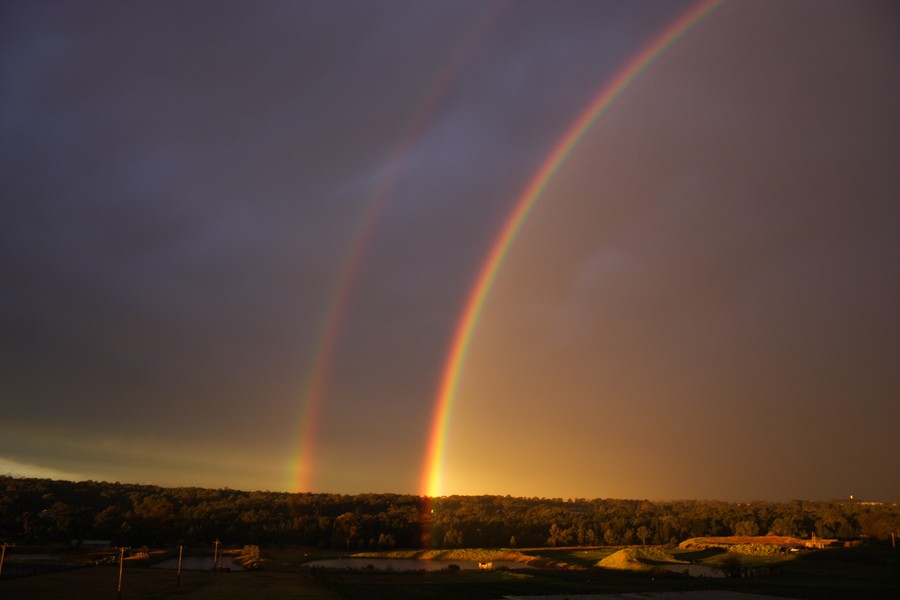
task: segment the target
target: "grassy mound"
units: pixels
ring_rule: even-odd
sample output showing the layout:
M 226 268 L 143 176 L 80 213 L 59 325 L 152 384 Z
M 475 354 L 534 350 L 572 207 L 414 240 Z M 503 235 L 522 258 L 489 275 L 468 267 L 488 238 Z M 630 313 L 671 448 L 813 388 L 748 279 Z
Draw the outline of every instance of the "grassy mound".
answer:
M 640 571 L 649 571 L 658 570 L 661 565 L 678 564 L 684 564 L 665 551 L 654 548 L 642 548 L 632 547 L 622 549 L 599 561 L 596 566 L 610 569 Z
M 774 546 L 805 545 L 805 540 L 790 536 L 771 536 L 740 536 L 706 537 L 691 538 L 680 543 L 678 548 L 689 549 L 701 549 L 713 547 L 717 547 L 727 549 L 732 546 L 739 545 L 761 545 Z

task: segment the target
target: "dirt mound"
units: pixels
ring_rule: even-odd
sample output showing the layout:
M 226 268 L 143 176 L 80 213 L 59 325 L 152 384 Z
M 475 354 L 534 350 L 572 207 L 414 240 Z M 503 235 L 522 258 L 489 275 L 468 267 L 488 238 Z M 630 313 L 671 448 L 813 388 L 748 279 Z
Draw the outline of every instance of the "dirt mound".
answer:
M 704 537 L 692 538 L 684 541 L 679 544 L 679 548 L 686 549 L 703 549 L 712 547 L 727 548 L 731 546 L 756 544 L 757 545 L 783 546 L 790 545 L 804 545 L 805 541 L 795 537 L 789 536 L 778 536 L 771 535 L 767 536 L 735 536 L 713 537 Z

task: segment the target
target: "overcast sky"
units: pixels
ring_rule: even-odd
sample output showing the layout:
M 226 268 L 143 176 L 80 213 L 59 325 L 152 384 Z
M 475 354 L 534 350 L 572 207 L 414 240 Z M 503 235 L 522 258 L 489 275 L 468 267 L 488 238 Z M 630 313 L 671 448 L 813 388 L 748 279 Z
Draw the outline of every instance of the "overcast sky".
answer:
M 331 492 L 418 492 L 441 373 L 468 294 L 504 219 L 561 136 L 606 82 L 695 3 L 672 1 L 36 2 L 8 0 L 0 9 L 0 473 L 58 478 L 277 490 Z M 649 67 L 597 121 L 553 179 L 509 251 L 472 339 L 448 426 L 445 493 L 576 497 L 767 499 L 856 497 L 900 501 L 897 425 L 900 418 L 900 11 L 893 1 L 733 1 L 718 8 Z M 297 478 L 301 450 L 314 458 L 308 478 Z

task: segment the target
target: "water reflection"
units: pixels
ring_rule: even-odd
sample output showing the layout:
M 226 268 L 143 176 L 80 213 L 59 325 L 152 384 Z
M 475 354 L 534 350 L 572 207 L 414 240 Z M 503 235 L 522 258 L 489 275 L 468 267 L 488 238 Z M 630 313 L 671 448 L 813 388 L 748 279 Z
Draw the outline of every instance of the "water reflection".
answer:
M 674 572 L 688 575 L 694 577 L 699 577 L 722 578 L 726 576 L 725 572 L 718 568 L 701 565 L 691 564 L 679 564 L 677 565 L 663 565 L 664 569 Z
M 456 561 L 450 560 L 428 560 L 373 558 L 351 558 L 326 559 L 309 562 L 306 566 L 317 568 L 347 569 L 358 570 L 368 569 L 402 571 L 435 571 L 446 570 L 452 565 L 467 570 L 478 570 L 480 563 L 476 561 L 460 560 Z M 492 569 L 515 569 L 532 568 L 525 564 L 514 561 L 492 561 Z

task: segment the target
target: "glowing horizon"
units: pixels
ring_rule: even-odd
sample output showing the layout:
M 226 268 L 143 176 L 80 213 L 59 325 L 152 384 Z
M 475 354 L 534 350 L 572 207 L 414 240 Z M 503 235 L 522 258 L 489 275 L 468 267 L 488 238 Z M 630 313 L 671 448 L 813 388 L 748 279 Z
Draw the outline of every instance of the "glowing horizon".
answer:
M 477 276 L 453 335 L 442 373 L 433 415 L 420 488 L 420 493 L 425 496 L 436 497 L 443 494 L 442 480 L 449 420 L 469 346 L 487 297 L 506 256 L 528 216 L 557 172 L 593 125 L 635 80 L 686 33 L 697 25 L 722 4 L 724 0 L 703 0 L 691 8 L 667 27 L 630 60 L 608 83 L 604 85 L 561 136 L 520 195 L 490 248 Z

